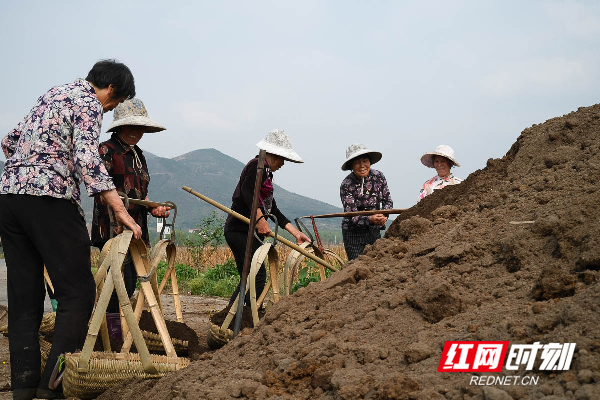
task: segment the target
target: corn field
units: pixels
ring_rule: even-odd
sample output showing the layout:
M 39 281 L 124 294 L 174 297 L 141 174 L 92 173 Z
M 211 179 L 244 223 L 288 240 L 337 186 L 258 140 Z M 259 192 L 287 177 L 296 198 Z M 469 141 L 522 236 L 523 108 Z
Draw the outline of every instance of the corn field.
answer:
M 203 271 L 207 268 L 223 264 L 229 259 L 233 259 L 233 255 L 229 247 L 225 246 L 214 248 L 205 248 L 205 249 L 194 247 L 177 247 L 176 263 L 183 264 L 191 266 L 199 271 Z M 284 263 L 292 249 L 278 242 L 276 246 L 279 256 L 280 264 Z M 347 258 L 343 245 L 329 245 L 328 249 L 332 250 L 336 255 L 346 262 Z M 100 251 L 96 248 L 92 248 L 91 259 L 92 268 L 98 268 L 98 259 Z

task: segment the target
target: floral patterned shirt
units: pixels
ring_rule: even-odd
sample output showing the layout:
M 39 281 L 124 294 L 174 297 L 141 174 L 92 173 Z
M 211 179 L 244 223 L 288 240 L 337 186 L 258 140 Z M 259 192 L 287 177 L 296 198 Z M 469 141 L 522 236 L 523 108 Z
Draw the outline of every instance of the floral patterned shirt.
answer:
M 146 200 L 150 178 L 146 161 L 142 151 L 137 145 L 132 147 L 119 140 L 117 134 L 113 133 L 110 139 L 100 144 L 99 153 L 109 174 L 112 178 L 117 191 L 125 193 L 129 198 Z M 101 204 L 100 197 L 95 197 L 94 204 L 91 234 L 92 244 L 101 249 L 110 237 L 110 220 L 107 207 Z M 142 229 L 142 240 L 149 246 L 148 223 L 148 209 L 140 205 L 129 204 L 128 213 Z
M 419 196 L 419 201 L 425 197 L 430 194 L 435 190 L 440 189 L 446 186 L 462 183 L 462 179 L 457 178 L 452 174 L 448 175 L 450 176 L 445 177 L 441 177 L 437 175 L 424 183 L 420 191 Z
M 358 178 L 352 171 L 342 182 L 340 188 L 340 195 L 343 207 L 345 212 L 350 212 L 383 209 L 393 209 L 393 202 L 388 187 L 387 182 L 382 172 L 370 168 L 368 176 L 364 178 Z M 342 230 L 350 230 L 365 229 L 376 225 L 372 225 L 369 220 L 369 216 L 357 216 L 353 217 L 344 217 L 342 221 Z M 380 229 L 386 229 L 383 225 Z
M 70 200 L 76 204 L 81 214 L 79 186 L 82 180 L 90 196 L 115 188 L 98 153 L 98 143 L 103 115 L 103 108 L 90 83 L 81 78 L 72 83 L 54 87 L 39 98 L 36 104 L 22 122 L 1 141 L 6 160 L 0 184 L 0 194 L 23 194 L 39 196 L 48 196 Z

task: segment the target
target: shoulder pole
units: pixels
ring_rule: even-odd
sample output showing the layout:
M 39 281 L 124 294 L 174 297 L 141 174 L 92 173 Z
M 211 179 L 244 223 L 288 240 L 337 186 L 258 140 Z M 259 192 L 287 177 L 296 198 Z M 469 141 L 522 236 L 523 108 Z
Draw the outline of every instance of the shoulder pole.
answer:
M 250 218 L 243 269 L 242 275 L 240 279 L 238 307 L 234 324 L 234 338 L 239 333 L 241 326 L 246 290 L 247 279 L 249 272 L 252 256 L 252 252 L 257 213 L 259 194 L 262 182 L 262 178 L 264 170 L 264 161 L 266 153 L 265 150 L 260 150 L 258 159 L 256 179 Z

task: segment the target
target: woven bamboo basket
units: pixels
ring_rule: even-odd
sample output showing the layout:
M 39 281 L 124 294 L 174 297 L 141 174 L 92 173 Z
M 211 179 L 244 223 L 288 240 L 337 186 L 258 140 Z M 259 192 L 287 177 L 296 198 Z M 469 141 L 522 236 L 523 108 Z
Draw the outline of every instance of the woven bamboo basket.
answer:
M 50 312 L 52 313 L 47 313 L 43 315 L 42 321 L 40 327 L 39 332 L 43 334 L 47 334 L 54 331 L 55 326 L 56 312 Z
M 91 319 L 86 339 L 82 351 L 78 353 L 68 353 L 65 357 L 66 361 L 62 381 L 63 391 L 66 396 L 85 399 L 94 398 L 106 390 L 131 378 L 155 378 L 189 366 L 189 359 L 177 357 L 173 342 L 169 335 L 161 308 L 157 300 L 159 289 L 150 283 L 156 280 L 156 275 L 152 273 L 146 248 L 142 240 L 132 239 L 132 231 L 125 231 L 112 240 L 109 252 L 100 269 L 105 270 L 106 279 L 102 285 L 102 289 L 94 312 Z M 159 334 L 160 341 L 167 356 L 151 355 L 130 302 L 125 287 L 121 273 L 121 267 L 128 249 L 132 257 L 141 288 L 140 292 L 145 297 Z M 105 352 L 92 352 L 93 347 L 96 342 L 113 289 L 116 290 L 120 305 L 129 330 L 121 353 Z M 125 346 L 129 338 L 137 348 L 138 354 L 127 353 L 129 348 Z M 103 330 L 102 337 L 108 334 Z
M 78 364 L 80 353 L 66 353 L 66 369 L 63 378 L 63 390 L 66 397 L 76 397 L 82 399 L 93 399 L 112 387 L 120 384 L 133 377 L 143 379 L 160 377 L 188 366 L 190 362 L 188 358 L 174 358 L 165 356 L 151 355 L 152 361 L 158 373 L 153 375 L 145 372 L 139 355 L 131 353 L 126 354 L 116 353 L 93 352 L 89 362 L 89 369 L 87 373 L 78 372 Z
M 41 362 L 41 373 L 43 373 L 51 348 L 51 343 L 40 337 L 39 342 L 40 342 Z
M 229 329 L 224 329 L 210 322 L 209 322 L 208 326 L 207 343 L 211 349 L 218 349 L 222 347 L 230 341 L 233 337 L 233 331 Z
M 149 351 L 164 351 L 164 347 L 160 335 L 152 332 L 141 330 L 143 336 Z M 174 348 L 178 355 L 188 355 L 188 341 L 184 341 L 176 338 L 171 338 Z
M 253 324 L 255 326 L 259 323 L 258 309 L 262 304 L 268 291 L 272 288 L 275 303 L 279 298 L 277 272 L 278 258 L 278 254 L 272 243 L 265 243 L 255 251 L 251 263 L 246 290 L 250 292 L 250 300 L 252 312 Z M 230 341 L 233 337 L 233 331 L 229 327 L 236 313 L 239 302 L 239 296 L 231 307 L 223 323 L 220 327 L 209 320 L 207 336 L 207 343 L 211 349 L 217 349 L 222 347 Z M 268 282 L 259 298 L 257 299 L 255 280 L 258 272 L 263 263 L 267 264 L 271 279 Z M 277 284 L 272 285 L 273 281 Z

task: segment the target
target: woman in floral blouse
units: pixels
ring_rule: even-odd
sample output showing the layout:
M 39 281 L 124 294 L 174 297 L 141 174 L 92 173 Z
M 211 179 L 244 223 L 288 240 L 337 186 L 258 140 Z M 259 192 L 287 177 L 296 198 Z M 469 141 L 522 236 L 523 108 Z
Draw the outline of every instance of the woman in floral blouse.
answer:
M 163 126 L 150 119 L 143 103 L 140 99 L 135 98 L 124 102 L 118 105 L 114 112 L 113 122 L 107 132 L 113 132 L 110 139 L 100 144 L 99 153 L 109 174 L 112 178 L 117 191 L 125 193 L 129 198 L 147 200 L 148 188 L 150 178 L 146 161 L 142 151 L 137 145 L 145 133 L 156 132 L 166 130 Z M 111 236 L 111 231 L 109 211 L 102 199 L 95 197 L 94 204 L 91 235 L 92 245 L 101 249 Z M 162 206 L 149 209 L 143 206 L 130 204 L 128 211 L 130 215 L 142 229 L 142 239 L 149 247 L 148 222 L 148 211 L 157 218 L 169 215 L 168 208 Z M 118 298 L 114 290 L 107 308 L 107 322 L 109 335 L 122 341 Z M 131 297 L 136 287 L 137 275 L 129 252 L 123 263 L 123 276 L 128 295 Z
M 455 177 L 450 170 L 453 166 L 461 167 L 454 157 L 454 151 L 450 146 L 444 145 L 440 145 L 432 152 L 425 153 L 421 158 L 421 163 L 427 167 L 436 169 L 437 175 L 425 182 L 422 187 L 419 194 L 419 201 L 436 190 L 438 190 L 447 186 L 461 183 L 462 179 Z
M 141 229 L 128 214 L 98 153 L 98 141 L 104 111 L 110 111 L 127 98 L 136 96 L 133 76 L 126 66 L 113 60 L 104 60 L 95 64 L 85 79 L 77 79 L 72 83 L 54 87 L 40 97 L 25 119 L 2 140 L 2 148 L 7 158 L 0 184 L 0 232 L 4 248 L 7 270 L 10 337 L 11 388 L 15 399 L 56 398 L 63 393 L 49 389 L 49 380 L 60 353 L 73 352 L 83 345 L 95 298 L 95 286 L 90 263 L 90 241 L 80 205 L 79 185 L 83 181 L 90 196 L 100 196 L 114 208 L 120 231 L 124 224 L 131 229 L 136 238 L 141 238 Z M 43 273 L 44 264 L 53 283 L 58 304 L 52 347 L 44 371 L 40 375 L 40 352 L 38 332 L 42 317 L 45 292 Z
M 366 211 L 370 210 L 393 209 L 393 203 L 385 177 L 381 171 L 371 169 L 371 165 L 379 161 L 383 157 L 380 152 L 370 150 L 361 144 L 351 144 L 346 151 L 346 160 L 342 166 L 342 171 L 353 170 L 342 182 L 340 188 L 340 195 L 344 212 Z M 342 232 L 345 249 L 349 260 L 353 260 L 363 253 L 366 244 L 372 244 L 381 237 L 381 230 L 385 229 L 385 225 L 387 221 L 387 216 L 379 214 L 368 216 L 344 217 L 342 221 Z

